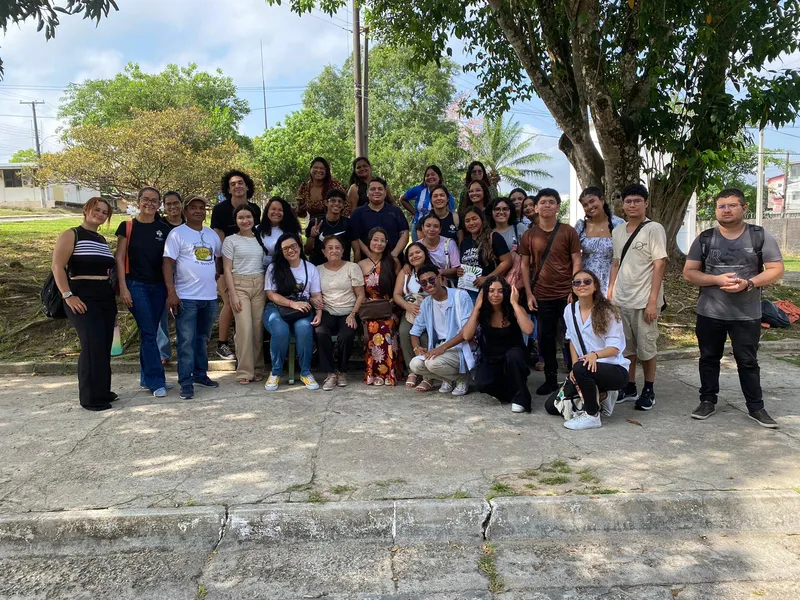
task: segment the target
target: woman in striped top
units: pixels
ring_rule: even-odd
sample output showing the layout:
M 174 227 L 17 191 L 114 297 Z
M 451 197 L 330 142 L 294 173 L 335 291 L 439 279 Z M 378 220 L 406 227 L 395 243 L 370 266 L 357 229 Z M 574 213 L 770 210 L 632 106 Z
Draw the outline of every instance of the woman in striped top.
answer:
M 63 232 L 58 239 L 53 252 L 52 269 L 56 284 L 64 299 L 67 318 L 76 330 L 80 339 L 81 349 L 78 365 L 78 378 L 80 405 L 88 410 L 99 411 L 111 409 L 111 402 L 119 398 L 111 390 L 111 376 L 110 357 L 117 308 L 114 293 L 109 280 L 109 273 L 116 263 L 106 240 L 97 230 L 102 223 L 110 221 L 113 209 L 106 199 L 93 197 L 83 207 L 84 220 L 81 225 Z

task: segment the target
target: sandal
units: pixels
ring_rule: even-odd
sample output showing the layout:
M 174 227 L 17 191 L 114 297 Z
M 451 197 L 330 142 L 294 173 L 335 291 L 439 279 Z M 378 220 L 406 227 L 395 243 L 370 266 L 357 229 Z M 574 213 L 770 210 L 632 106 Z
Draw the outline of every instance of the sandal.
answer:
M 376 377 L 375 379 L 374 377 L 373 384 L 375 386 L 383 386 L 384 384 L 385 383 L 383 378 Z
M 414 391 L 422 393 L 431 391 L 433 388 L 432 382 L 428 380 L 424 379 L 414 388 Z
M 408 375 L 408 377 L 405 383 L 405 387 L 409 388 L 413 388 L 417 386 L 418 380 L 418 376 L 413 373 Z
M 241 378 L 236 381 L 241 385 L 247 385 L 251 383 L 251 380 L 250 380 L 246 378 Z
M 259 382 L 263 380 L 264 379 L 263 375 L 257 374 L 249 381 L 254 382 Z

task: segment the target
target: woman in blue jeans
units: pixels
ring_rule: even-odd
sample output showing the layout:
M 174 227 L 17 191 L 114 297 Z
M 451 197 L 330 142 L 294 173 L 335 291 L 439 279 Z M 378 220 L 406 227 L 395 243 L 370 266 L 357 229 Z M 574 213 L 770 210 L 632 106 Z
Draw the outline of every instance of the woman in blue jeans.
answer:
M 156 217 L 161 204 L 161 193 L 153 187 L 144 187 L 138 193 L 139 214 L 129 221 L 120 223 L 116 231 L 118 242 L 115 256 L 121 301 L 133 315 L 140 333 L 140 385 L 150 391 L 156 397 L 164 397 L 172 386 L 166 383 L 164 370 L 157 340 L 157 336 L 167 296 L 162 267 L 164 246 L 171 227 Z
M 319 386 L 310 370 L 313 348 L 314 328 L 321 323 L 322 299 L 319 273 L 314 265 L 304 258 L 300 237 L 295 233 L 285 233 L 279 237 L 275 245 L 274 257 L 265 275 L 265 288 L 269 302 L 265 308 L 263 322 L 271 336 L 270 351 L 272 365 L 270 375 L 265 384 L 266 391 L 277 391 L 283 371 L 283 363 L 288 351 L 290 332 L 294 333 L 301 374 L 300 379 L 308 390 L 317 390 Z

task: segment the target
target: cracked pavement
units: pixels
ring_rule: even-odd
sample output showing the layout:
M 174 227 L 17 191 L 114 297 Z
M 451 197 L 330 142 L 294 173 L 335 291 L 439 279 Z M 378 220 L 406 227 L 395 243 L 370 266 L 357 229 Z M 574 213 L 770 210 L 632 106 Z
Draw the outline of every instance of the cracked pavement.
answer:
M 350 386 L 330 392 L 310 392 L 295 384 L 267 394 L 260 385 L 237 386 L 233 374 L 211 374 L 223 384 L 217 389 L 198 388 L 195 400 L 180 400 L 174 389 L 166 399 L 156 399 L 138 388 L 137 375 L 115 375 L 113 388 L 122 398 L 110 412 L 92 413 L 79 408 L 74 377 L 40 376 L 7 376 L 0 384 L 0 450 L 6 458 L 0 466 L 0 514 L 63 510 L 247 504 L 305 501 L 311 496 L 332 501 L 445 497 L 455 494 L 484 498 L 495 483 L 558 459 L 568 460 L 575 470 L 589 469 L 601 486 L 627 493 L 667 491 L 790 489 L 800 484 L 800 403 L 795 392 L 800 382 L 800 368 L 762 354 L 762 380 L 767 408 L 782 426 L 778 431 L 765 430 L 747 418 L 732 357 L 723 362 L 719 411 L 704 423 L 689 418 L 697 402 L 698 374 L 694 359 L 660 364 L 656 384 L 657 405 L 648 413 L 633 410 L 632 403 L 620 404 L 599 431 L 571 432 L 542 410 L 543 397 L 534 397 L 534 413 L 517 415 L 488 396 L 475 393 L 459 398 L 437 393 L 416 394 L 403 388 L 368 388 L 352 373 Z M 533 390 L 540 383 L 541 373 L 533 373 L 528 382 Z M 529 494 L 563 493 L 539 486 Z

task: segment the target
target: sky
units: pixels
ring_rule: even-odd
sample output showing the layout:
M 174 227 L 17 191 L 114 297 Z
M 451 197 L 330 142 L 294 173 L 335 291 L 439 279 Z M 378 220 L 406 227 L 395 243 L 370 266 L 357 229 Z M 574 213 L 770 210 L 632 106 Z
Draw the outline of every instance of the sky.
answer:
M 145 72 L 159 72 L 170 62 L 183 66 L 193 61 L 203 70 L 221 69 L 239 87 L 239 95 L 249 101 L 252 112 L 242 123 L 241 132 L 250 136 L 260 135 L 264 128 L 259 41 L 263 41 L 265 82 L 267 87 L 268 119 L 270 127 L 283 120 L 286 114 L 301 107 L 303 88 L 328 64 L 341 65 L 353 49 L 349 10 L 330 17 L 316 10 L 299 18 L 285 6 L 272 6 L 261 0 L 118 0 L 119 12 L 113 12 L 99 24 L 76 17 L 63 16 L 55 38 L 46 42 L 43 33 L 36 33 L 36 22 L 30 21 L 18 27 L 12 24 L 0 42 L 0 56 L 4 60 L 5 78 L 0 84 L 0 163 L 7 161 L 16 150 L 34 147 L 32 108 L 19 101 L 43 100 L 46 104 L 37 106 L 43 152 L 59 149 L 57 110 L 63 89 L 70 83 L 115 76 L 129 62 L 137 62 Z M 553 187 L 566 194 L 569 190 L 569 164 L 556 146 L 560 132 L 541 101 L 537 99 L 511 106 L 511 116 L 524 126 L 526 135 L 537 135 L 533 150 L 550 155 L 551 159 L 536 166 L 550 173 L 552 177 L 534 182 L 541 187 Z M 800 121 L 795 128 L 765 132 L 766 147 L 794 151 L 793 160 L 800 161 Z M 474 74 L 460 73 L 453 82 L 459 90 L 470 90 L 478 83 Z M 454 59 L 463 64 L 467 59 L 456 51 Z M 767 176 L 778 174 L 779 168 L 768 169 Z M 345 180 L 349 174 L 336 175 Z

